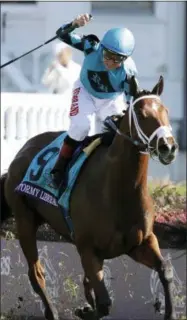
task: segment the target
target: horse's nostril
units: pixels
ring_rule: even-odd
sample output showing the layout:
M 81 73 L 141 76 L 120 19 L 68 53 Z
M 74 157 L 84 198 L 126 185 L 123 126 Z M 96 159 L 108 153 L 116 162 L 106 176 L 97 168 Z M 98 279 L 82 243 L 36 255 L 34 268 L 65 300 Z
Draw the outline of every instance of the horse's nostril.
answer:
M 161 153 L 165 153 L 169 151 L 168 145 L 164 144 L 162 145 L 160 145 L 159 148 L 159 152 Z
M 177 145 L 173 145 L 171 148 L 171 152 L 174 153 L 176 151 L 177 147 Z

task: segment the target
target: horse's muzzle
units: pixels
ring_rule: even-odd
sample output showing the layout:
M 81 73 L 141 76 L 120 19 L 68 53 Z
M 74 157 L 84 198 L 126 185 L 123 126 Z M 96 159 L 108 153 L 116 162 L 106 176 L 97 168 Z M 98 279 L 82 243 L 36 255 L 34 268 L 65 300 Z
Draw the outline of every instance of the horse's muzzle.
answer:
M 167 143 L 164 139 L 163 143 L 160 143 L 158 147 L 158 156 L 159 160 L 162 164 L 167 165 L 173 162 L 175 159 L 177 155 L 178 151 L 178 145 L 172 137 L 172 139 L 168 139 Z

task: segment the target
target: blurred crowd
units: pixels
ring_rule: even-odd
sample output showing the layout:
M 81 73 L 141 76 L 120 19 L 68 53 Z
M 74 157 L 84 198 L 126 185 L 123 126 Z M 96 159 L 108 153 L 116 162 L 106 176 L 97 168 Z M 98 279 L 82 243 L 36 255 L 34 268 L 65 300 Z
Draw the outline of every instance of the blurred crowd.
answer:
M 63 42 L 59 42 L 54 45 L 53 50 L 53 59 L 50 64 L 47 68 L 44 73 L 41 81 L 44 86 L 47 87 L 50 93 L 58 94 L 62 94 L 66 92 L 67 90 L 71 90 L 73 89 L 73 85 L 74 83 L 79 77 L 81 66 L 73 60 L 72 50 L 70 46 L 69 46 Z

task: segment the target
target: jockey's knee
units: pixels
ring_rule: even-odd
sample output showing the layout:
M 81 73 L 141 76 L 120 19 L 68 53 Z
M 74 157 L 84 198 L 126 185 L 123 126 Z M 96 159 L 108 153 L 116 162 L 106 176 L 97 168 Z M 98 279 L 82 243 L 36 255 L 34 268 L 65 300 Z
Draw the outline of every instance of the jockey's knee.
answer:
M 73 139 L 79 141 L 83 141 L 86 136 L 88 135 L 90 128 L 90 124 L 89 120 L 86 119 L 86 121 L 81 121 L 81 118 L 80 121 L 78 121 L 71 123 L 70 127 L 68 131 L 68 135 Z

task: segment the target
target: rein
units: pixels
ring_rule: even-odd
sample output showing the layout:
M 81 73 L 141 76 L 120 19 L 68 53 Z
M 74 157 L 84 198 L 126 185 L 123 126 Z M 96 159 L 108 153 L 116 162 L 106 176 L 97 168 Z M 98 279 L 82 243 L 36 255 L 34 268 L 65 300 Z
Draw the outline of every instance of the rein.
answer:
M 107 117 L 104 122 L 105 125 L 115 131 L 116 133 L 132 143 L 134 145 L 138 147 L 142 146 L 143 144 L 141 143 L 137 140 L 135 140 L 131 137 L 126 134 L 125 134 L 118 129 L 118 128 L 111 118 L 112 117 Z
M 156 95 L 145 95 L 147 96 L 142 96 L 132 101 L 132 99 L 128 110 L 129 115 L 129 119 L 130 137 L 126 134 L 125 134 L 119 129 L 117 127 L 110 117 L 106 118 L 105 122 L 107 126 L 114 130 L 117 134 L 121 136 L 125 139 L 129 141 L 134 145 L 140 149 L 139 152 L 145 154 L 150 154 L 154 151 L 152 146 L 150 146 L 150 144 L 155 137 L 157 136 L 157 144 L 156 149 L 158 154 L 158 143 L 160 138 L 166 139 L 167 138 L 172 136 L 171 132 L 172 130 L 171 126 L 161 126 L 156 129 L 151 135 L 149 138 L 145 133 L 144 133 L 139 124 L 138 121 L 134 108 L 135 104 L 143 99 L 149 99 L 153 98 L 159 100 L 160 102 L 160 98 Z M 131 130 L 132 128 L 132 123 L 133 121 L 138 136 L 140 140 L 140 141 L 133 139 Z

